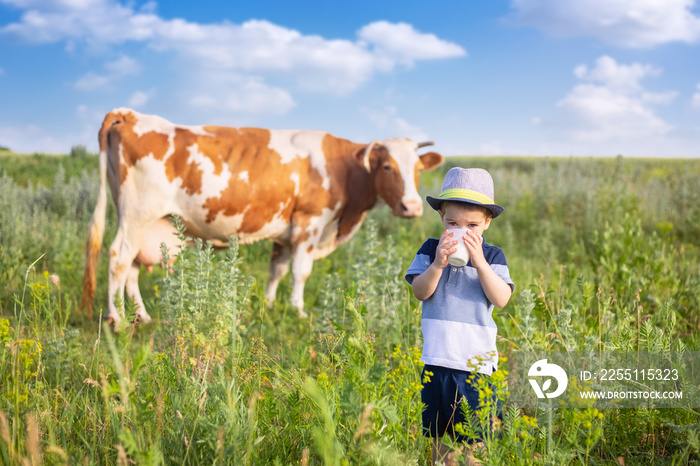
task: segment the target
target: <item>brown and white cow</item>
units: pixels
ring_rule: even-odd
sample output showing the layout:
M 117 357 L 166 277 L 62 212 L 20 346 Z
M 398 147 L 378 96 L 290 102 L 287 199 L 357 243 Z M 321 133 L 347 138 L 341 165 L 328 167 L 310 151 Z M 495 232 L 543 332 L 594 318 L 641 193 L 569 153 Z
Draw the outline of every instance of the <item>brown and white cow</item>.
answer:
M 99 131 L 101 184 L 97 204 L 91 221 L 86 256 L 83 303 L 87 303 L 90 317 L 96 283 L 95 270 L 103 236 L 107 201 L 106 184 L 108 180 L 118 215 L 118 231 L 109 251 L 108 319 L 118 326 L 124 312 L 115 305 L 115 297 L 123 298 L 124 288 L 134 300 L 140 321 L 149 321 L 138 287 L 139 264 L 155 263 L 152 250 L 163 240 L 175 249 L 171 228 L 163 218 L 174 213 L 180 216 L 189 235 L 224 243 L 234 234 L 242 245 L 266 238 L 274 241 L 266 299 L 274 301 L 278 284 L 288 270 L 291 258 L 293 279 L 291 302 L 303 314 L 303 289 L 314 260 L 326 256 L 355 234 L 368 210 L 384 201 L 398 217 L 422 216 L 422 200 L 416 190 L 420 171 L 434 168 L 443 162 L 442 155 L 432 152 L 417 156 L 416 149 L 433 143 L 417 143 L 405 138 L 394 138 L 362 145 L 318 131 L 175 125 L 158 116 L 146 115 L 122 107 L 107 114 Z

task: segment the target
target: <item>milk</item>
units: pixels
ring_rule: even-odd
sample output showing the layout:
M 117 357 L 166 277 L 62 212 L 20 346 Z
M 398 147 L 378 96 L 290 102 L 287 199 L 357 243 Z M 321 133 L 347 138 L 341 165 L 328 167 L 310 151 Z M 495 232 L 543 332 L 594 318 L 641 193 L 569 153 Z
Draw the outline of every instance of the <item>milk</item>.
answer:
M 467 229 L 450 229 L 449 231 L 454 233 L 453 239 L 455 239 L 459 242 L 456 246 L 457 250 L 453 254 L 449 255 L 448 259 L 448 263 L 453 266 L 460 267 L 464 266 L 468 263 L 469 259 L 469 254 L 463 239 L 462 237 L 466 234 Z

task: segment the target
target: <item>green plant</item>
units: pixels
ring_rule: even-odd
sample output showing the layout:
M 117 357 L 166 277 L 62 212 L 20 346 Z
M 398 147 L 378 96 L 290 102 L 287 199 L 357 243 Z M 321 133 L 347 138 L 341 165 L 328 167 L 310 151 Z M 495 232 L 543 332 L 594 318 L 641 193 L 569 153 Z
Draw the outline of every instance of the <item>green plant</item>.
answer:
M 215 251 L 202 242 L 180 252 L 172 269 L 141 274 L 141 290 L 155 321 L 113 334 L 78 314 L 85 238 L 96 192 L 95 156 L 3 155 L 0 159 L 0 359 L 0 463 L 11 465 L 43 461 L 47 464 L 429 464 L 431 443 L 421 434 L 420 306 L 402 276 L 423 240 L 439 231 L 437 216 L 427 209 L 423 219 L 401 220 L 380 209 L 372 211 L 354 239 L 315 265 L 306 287 L 311 319 L 300 319 L 287 302 L 290 286 L 283 280 L 278 301 L 268 308 L 262 300 L 270 245 L 261 243 Z M 700 347 L 700 273 L 699 162 L 691 160 L 652 160 L 572 158 L 454 157 L 444 168 L 421 177 L 421 192 L 436 193 L 449 166 L 480 166 L 491 171 L 506 212 L 488 229 L 487 242 L 504 248 L 517 292 L 505 309 L 493 311 L 499 333 L 500 371 L 483 390 L 494 390 L 503 407 L 503 418 L 479 454 L 487 464 L 618 464 L 693 464 L 700 459 L 697 412 L 690 407 L 700 395 L 692 383 L 681 384 L 689 405 L 675 408 L 614 409 L 595 412 L 593 407 L 534 409 L 517 406 L 503 381 L 511 350 L 574 352 L 668 350 L 691 353 Z M 97 310 L 106 303 L 107 247 L 98 272 Z M 489 432 L 493 403 L 468 428 Z M 106 238 L 114 237 L 114 208 L 109 207 Z M 134 314 L 133 303 L 126 302 L 127 314 Z

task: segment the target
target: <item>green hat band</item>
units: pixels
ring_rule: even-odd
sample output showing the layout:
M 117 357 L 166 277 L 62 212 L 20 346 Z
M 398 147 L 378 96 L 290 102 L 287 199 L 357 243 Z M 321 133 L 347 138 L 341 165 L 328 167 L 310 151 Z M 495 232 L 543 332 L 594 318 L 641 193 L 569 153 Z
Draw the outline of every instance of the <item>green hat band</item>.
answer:
M 484 204 L 494 204 L 493 200 L 487 196 L 479 192 L 471 190 L 458 188 L 451 188 L 441 192 L 439 199 L 461 199 L 479 202 L 479 203 Z

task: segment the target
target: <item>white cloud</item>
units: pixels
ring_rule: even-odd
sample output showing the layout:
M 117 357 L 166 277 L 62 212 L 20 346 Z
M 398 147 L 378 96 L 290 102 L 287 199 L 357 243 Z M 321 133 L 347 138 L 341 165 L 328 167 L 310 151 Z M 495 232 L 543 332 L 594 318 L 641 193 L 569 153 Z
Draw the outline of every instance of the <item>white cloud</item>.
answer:
M 16 126 L 0 127 L 0 146 L 6 147 L 15 152 L 22 153 L 32 153 L 38 150 L 47 153 L 66 153 L 70 150 L 70 146 L 57 140 L 48 134 L 41 128 L 35 125 L 27 125 L 25 126 Z
M 650 65 L 643 65 L 635 63 L 631 65 L 620 65 L 612 58 L 608 56 L 602 56 L 596 61 L 596 65 L 593 69 L 589 69 L 586 65 L 579 65 L 573 70 L 576 77 L 582 80 L 600 82 L 612 89 L 625 93 L 634 92 L 641 88 L 639 80 L 647 76 L 654 76 L 660 74 L 661 70 Z
M 103 3 L 101 0 L 2 0 L 3 3 L 9 4 L 19 8 L 27 9 L 28 8 L 39 8 L 51 11 L 56 11 L 85 10 Z
M 128 4 L 124 6 L 115 0 L 37 0 L 10 0 L 20 8 L 26 10 L 22 15 L 20 22 L 6 25 L 0 29 L 0 33 L 18 37 L 30 43 L 41 43 L 71 40 L 83 41 L 91 46 L 97 44 L 116 44 L 131 40 L 145 40 L 153 35 L 153 28 L 163 21 L 153 13 L 154 9 L 150 2 L 136 12 Z
M 452 43 L 441 40 L 431 34 L 422 34 L 406 24 L 394 25 L 384 22 L 370 24 L 358 32 L 359 41 L 328 39 L 318 36 L 306 36 L 294 30 L 285 28 L 263 20 L 251 20 L 242 24 L 198 25 L 180 20 L 164 23 L 153 42 L 157 49 L 173 49 L 188 59 L 197 62 L 199 66 L 214 71 L 246 73 L 258 77 L 262 76 L 293 81 L 300 88 L 309 91 L 345 95 L 369 80 L 376 71 L 388 72 L 400 65 L 411 65 L 418 60 L 436 59 L 461 56 L 465 54 L 462 48 Z M 399 37 L 390 40 L 387 35 L 392 32 L 400 32 Z
M 694 43 L 700 39 L 700 19 L 694 12 L 695 0 L 536 0 L 512 0 L 513 12 L 512 19 L 518 24 L 535 26 L 554 36 L 587 36 L 594 37 L 604 42 L 627 47 L 649 47 L 670 42 L 681 42 Z
M 596 60 L 595 68 L 590 69 L 585 65 L 578 65 L 574 70 L 574 75 L 584 81 L 589 81 L 601 83 L 606 88 L 618 94 L 627 95 L 637 95 L 641 101 L 648 103 L 670 103 L 678 94 L 674 91 L 668 91 L 660 93 L 647 92 L 638 81 L 648 76 L 659 76 L 663 71 L 650 65 L 644 65 L 636 63 L 629 65 L 618 64 L 614 59 L 608 56 L 602 56 Z
M 120 76 L 135 75 L 140 71 L 140 67 L 136 61 L 128 56 L 123 55 L 118 59 L 112 62 L 108 62 L 104 65 L 106 69 L 116 76 Z
M 640 98 L 619 93 L 606 87 L 585 84 L 576 86 L 565 98 L 558 102 L 557 106 L 566 114 L 565 121 L 570 126 L 569 130 L 577 140 L 584 142 L 600 142 L 612 139 L 640 136 L 644 137 L 650 134 L 665 134 L 672 128 L 652 112 Z
M 233 72 L 259 78 L 264 77 L 288 82 L 308 91 L 338 94 L 346 94 L 368 80 L 376 70 L 376 59 L 369 51 L 348 40 L 327 40 L 318 36 L 304 36 L 298 32 L 275 25 L 266 21 L 252 20 L 239 25 L 230 24 L 202 26 L 183 22 L 171 22 L 163 25 L 157 39 L 152 42 L 157 49 L 177 51 L 183 61 L 204 69 L 209 73 L 229 74 Z
M 89 72 L 80 77 L 74 84 L 74 88 L 85 91 L 91 91 L 102 90 L 111 88 L 118 79 L 126 76 L 138 74 L 141 68 L 136 61 L 129 57 L 123 55 L 118 59 L 104 64 L 104 68 L 109 72 L 106 74 L 97 74 L 93 72 Z
M 573 72 L 580 80 L 592 82 L 577 84 L 557 105 L 560 111 L 556 121 L 542 122 L 548 126 L 561 130 L 570 135 L 578 142 L 591 143 L 619 140 L 627 138 L 643 139 L 652 136 L 663 136 L 673 128 L 657 116 L 650 105 L 668 103 L 678 95 L 675 91 L 653 93 L 644 89 L 640 82 L 643 77 L 658 75 L 662 71 L 648 65 L 633 64 L 629 65 L 622 65 L 606 55 L 598 59 L 595 66 L 591 69 L 584 65 L 577 66 Z
M 51 130 L 37 124 L 31 124 L 0 127 L 0 146 L 8 147 L 15 152 L 22 153 L 29 153 L 40 152 L 54 154 L 67 154 L 74 145 L 83 144 L 87 146 L 88 150 L 94 152 L 98 151 L 97 134 L 105 114 L 103 109 L 90 108 L 85 105 L 77 105 L 74 114 L 77 120 L 70 125 L 71 132 L 62 131 L 51 134 L 56 130 Z
M 153 90 L 147 91 L 136 91 L 131 95 L 127 101 L 127 105 L 132 108 L 137 109 L 141 108 L 149 102 L 155 94 L 155 90 L 151 89 Z
M 229 78 L 230 83 L 214 83 L 213 88 L 218 90 L 217 93 L 201 91 L 189 95 L 189 103 L 194 107 L 217 110 L 223 109 L 238 113 L 255 114 L 284 114 L 293 108 L 296 104 L 291 95 L 283 89 L 268 86 L 262 82 L 252 79 L 248 80 L 242 79 Z
M 692 107 L 696 109 L 700 109 L 700 82 L 697 86 L 696 91 L 692 98 L 691 103 Z
M 416 61 L 465 56 L 466 52 L 458 45 L 416 30 L 410 24 L 394 24 L 383 21 L 372 23 L 358 30 L 358 40 L 330 39 L 315 35 L 304 35 L 297 31 L 262 20 L 250 20 L 239 25 L 225 21 L 214 24 L 199 24 L 180 19 L 164 19 L 155 14 L 153 4 L 148 4 L 138 11 L 111 0 L 64 0 L 57 2 L 46 0 L 11 0 L 12 4 L 26 10 L 19 21 L 0 28 L 0 35 L 12 36 L 34 43 L 65 41 L 69 49 L 74 51 L 81 44 L 96 50 L 129 41 L 140 42 L 158 52 L 173 52 L 182 75 L 192 81 L 187 86 L 207 90 L 206 94 L 217 98 L 217 94 L 240 95 L 229 99 L 229 108 L 250 108 L 241 92 L 255 88 L 255 98 L 268 91 L 267 100 L 283 97 L 279 105 L 270 108 L 290 108 L 293 101 L 286 89 L 292 85 L 310 92 L 345 95 L 369 80 L 378 72 L 390 72 L 398 66 L 412 66 Z M 84 75 L 76 84 L 81 89 L 95 89 L 112 84 L 112 79 L 101 72 Z M 222 87 L 218 89 L 206 88 L 212 78 L 226 84 L 226 76 L 233 74 L 246 77 L 244 88 Z M 206 75 L 204 82 L 198 77 Z
M 90 45 L 97 43 L 118 43 L 128 40 L 142 40 L 151 34 L 147 27 L 156 23 L 159 18 L 145 10 L 137 14 L 130 8 L 109 0 L 61 1 L 42 0 L 36 1 L 12 0 L 11 3 L 20 8 L 26 10 L 22 15 L 20 22 L 11 24 L 0 28 L 0 34 L 13 35 L 31 43 L 42 43 L 69 40 L 85 41 Z
M 92 72 L 88 72 L 79 78 L 74 84 L 74 88 L 85 91 L 93 91 L 107 88 L 110 83 L 110 77 L 102 75 L 98 75 Z
M 406 120 L 397 115 L 397 109 L 392 106 L 386 106 L 383 110 L 379 110 L 364 108 L 361 109 L 369 121 L 374 124 L 377 129 L 383 132 L 392 134 L 397 137 L 406 137 L 415 141 L 425 141 L 429 139 L 428 135 L 421 128 L 411 124 Z
M 358 31 L 358 36 L 362 42 L 371 45 L 376 55 L 385 61 L 381 63 L 390 69 L 394 67 L 396 62 L 411 66 L 415 60 L 447 58 L 465 56 L 467 52 L 456 44 L 444 41 L 432 34 L 418 32 L 409 24 L 403 23 L 393 24 L 386 21 L 378 21 L 365 26 Z

